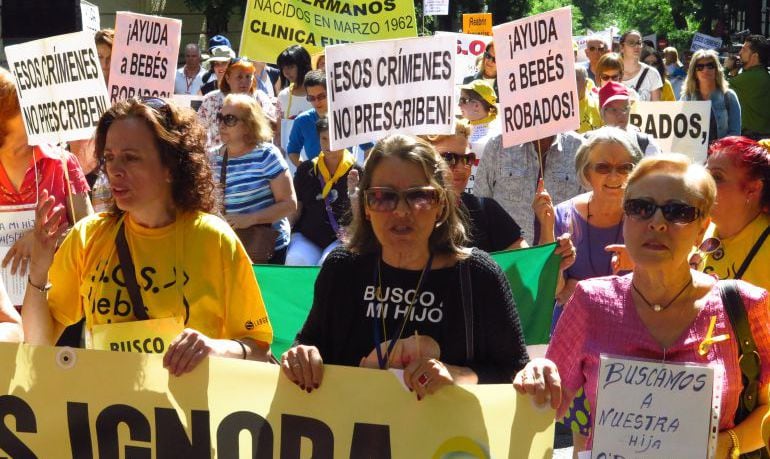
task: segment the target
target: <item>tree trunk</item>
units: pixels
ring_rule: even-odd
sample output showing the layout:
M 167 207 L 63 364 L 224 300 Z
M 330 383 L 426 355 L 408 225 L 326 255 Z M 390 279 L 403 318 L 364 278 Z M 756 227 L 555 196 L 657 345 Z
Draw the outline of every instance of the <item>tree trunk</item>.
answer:
M 762 12 L 762 0 L 746 0 L 746 27 L 751 30 L 751 34 L 762 34 L 763 32 L 761 28 Z

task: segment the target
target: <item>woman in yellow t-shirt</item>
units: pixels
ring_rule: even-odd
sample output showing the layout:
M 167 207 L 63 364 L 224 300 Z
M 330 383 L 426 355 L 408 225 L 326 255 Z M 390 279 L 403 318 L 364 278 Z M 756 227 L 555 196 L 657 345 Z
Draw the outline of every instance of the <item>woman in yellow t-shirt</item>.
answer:
M 53 344 L 64 327 L 85 317 L 87 348 L 164 354 L 164 366 L 176 376 L 194 369 L 207 355 L 267 361 L 272 331 L 249 259 L 227 223 L 209 213 L 218 207 L 218 197 L 204 150 L 204 131 L 194 112 L 155 98 L 120 101 L 103 115 L 96 130 L 96 152 L 108 178 L 114 202 L 111 210 L 80 221 L 56 251 L 56 239 L 63 233 L 64 209 L 44 193 L 37 208 L 30 272 L 22 312 L 25 341 L 34 344 Z

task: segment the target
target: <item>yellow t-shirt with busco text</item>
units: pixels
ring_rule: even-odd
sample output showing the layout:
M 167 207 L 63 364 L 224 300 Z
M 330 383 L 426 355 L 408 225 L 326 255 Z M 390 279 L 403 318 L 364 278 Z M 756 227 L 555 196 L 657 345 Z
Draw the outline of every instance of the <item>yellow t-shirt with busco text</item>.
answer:
M 140 291 L 150 319 L 181 318 L 184 327 L 197 330 L 211 338 L 220 339 L 249 337 L 264 343 L 272 343 L 272 330 L 249 258 L 229 225 L 218 217 L 200 212 L 179 213 L 175 222 L 162 228 L 145 228 L 134 222 L 128 214 L 124 217 L 126 237 L 133 262 Z M 76 224 L 55 255 L 49 275 L 52 286 L 48 296 L 48 302 L 54 319 L 64 325 L 72 325 L 85 316 L 87 331 L 98 325 L 136 321 L 119 262 L 115 241 L 120 218 L 106 212 L 83 220 Z

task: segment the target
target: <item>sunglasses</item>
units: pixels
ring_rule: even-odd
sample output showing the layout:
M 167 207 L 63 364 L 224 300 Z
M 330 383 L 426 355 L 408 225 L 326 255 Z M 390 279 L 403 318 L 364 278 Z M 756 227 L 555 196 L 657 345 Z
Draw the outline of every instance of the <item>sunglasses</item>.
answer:
M 484 53 L 484 58 L 489 60 L 493 62 L 496 62 L 496 60 L 495 56 L 492 56 L 488 51 Z
M 472 165 L 473 166 L 478 165 L 478 161 L 475 154 L 471 153 L 467 154 L 450 152 L 440 153 L 442 157 L 451 168 L 458 164 L 462 164 L 464 166 Z
M 627 46 L 633 47 L 642 46 L 642 42 L 640 41 L 627 41 L 623 44 L 629 45 Z
M 221 113 L 217 113 L 216 117 L 216 121 L 221 124 L 224 124 L 225 126 L 232 127 L 236 125 L 240 119 L 234 115 L 231 114 L 223 115 Z
M 601 162 L 592 165 L 592 168 L 595 173 L 603 175 L 608 175 L 614 171 L 615 172 L 621 175 L 626 175 L 630 174 L 634 167 L 634 163 L 624 163 L 615 165 L 607 163 Z
M 696 64 L 695 67 L 696 71 L 702 71 L 705 69 L 712 70 L 716 69 L 716 64 L 712 62 L 701 64 Z
M 620 82 L 622 77 L 620 73 L 614 75 L 602 74 L 601 73 L 600 77 L 602 81 L 607 81 L 611 80 L 616 82 Z
M 603 51 L 606 50 L 606 47 L 602 46 L 589 46 L 587 49 L 591 52 L 599 51 Z
M 631 109 L 628 106 L 623 108 L 607 107 L 603 109 L 606 112 L 616 115 L 624 115 L 624 116 L 629 114 Z
M 309 95 L 306 96 L 306 100 L 311 103 L 317 101 L 322 101 L 328 98 L 326 93 L 322 93 L 317 96 L 313 96 Z
M 437 206 L 440 200 L 441 193 L 438 189 L 427 186 L 425 187 L 415 187 L 400 191 L 387 187 L 375 187 L 367 189 L 364 193 L 365 201 L 368 209 L 374 212 L 393 212 L 398 206 L 399 202 L 403 199 L 412 211 L 430 210 Z
M 141 102 L 153 109 L 159 115 L 159 117 L 164 123 L 168 129 L 169 123 L 169 116 L 171 111 L 169 105 L 164 99 L 156 97 L 140 97 Z
M 468 104 L 474 101 L 476 101 L 477 100 L 469 97 L 461 97 L 459 98 L 458 99 L 459 105 L 463 105 Z
M 662 211 L 663 216 L 668 222 L 678 224 L 690 224 L 702 215 L 701 210 L 697 207 L 682 203 L 669 203 L 662 205 L 657 205 L 653 200 L 637 198 L 626 200 L 623 206 L 625 214 L 629 217 L 639 220 L 647 220 L 653 217 L 658 208 Z
M 699 251 L 705 254 L 709 254 L 714 252 L 718 250 L 721 246 L 721 240 L 715 237 L 711 237 L 706 239 L 699 245 L 698 250 Z

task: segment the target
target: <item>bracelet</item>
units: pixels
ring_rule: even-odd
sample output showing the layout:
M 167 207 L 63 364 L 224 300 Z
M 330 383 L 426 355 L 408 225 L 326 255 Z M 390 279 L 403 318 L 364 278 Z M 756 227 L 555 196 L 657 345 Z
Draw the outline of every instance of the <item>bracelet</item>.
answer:
M 47 293 L 52 287 L 52 283 L 48 282 L 43 286 L 42 287 L 34 284 L 31 280 L 31 276 L 29 274 L 28 276 L 28 285 L 32 287 L 38 291 L 43 294 L 47 294 Z
M 232 341 L 234 341 L 238 343 L 241 347 L 242 353 L 242 359 L 245 360 L 247 356 L 247 350 L 246 346 L 241 340 L 237 339 L 232 339 Z
M 732 442 L 732 446 L 729 450 L 728 457 L 730 459 L 739 459 L 741 452 L 738 438 L 733 429 L 729 429 L 727 432 L 730 437 Z

